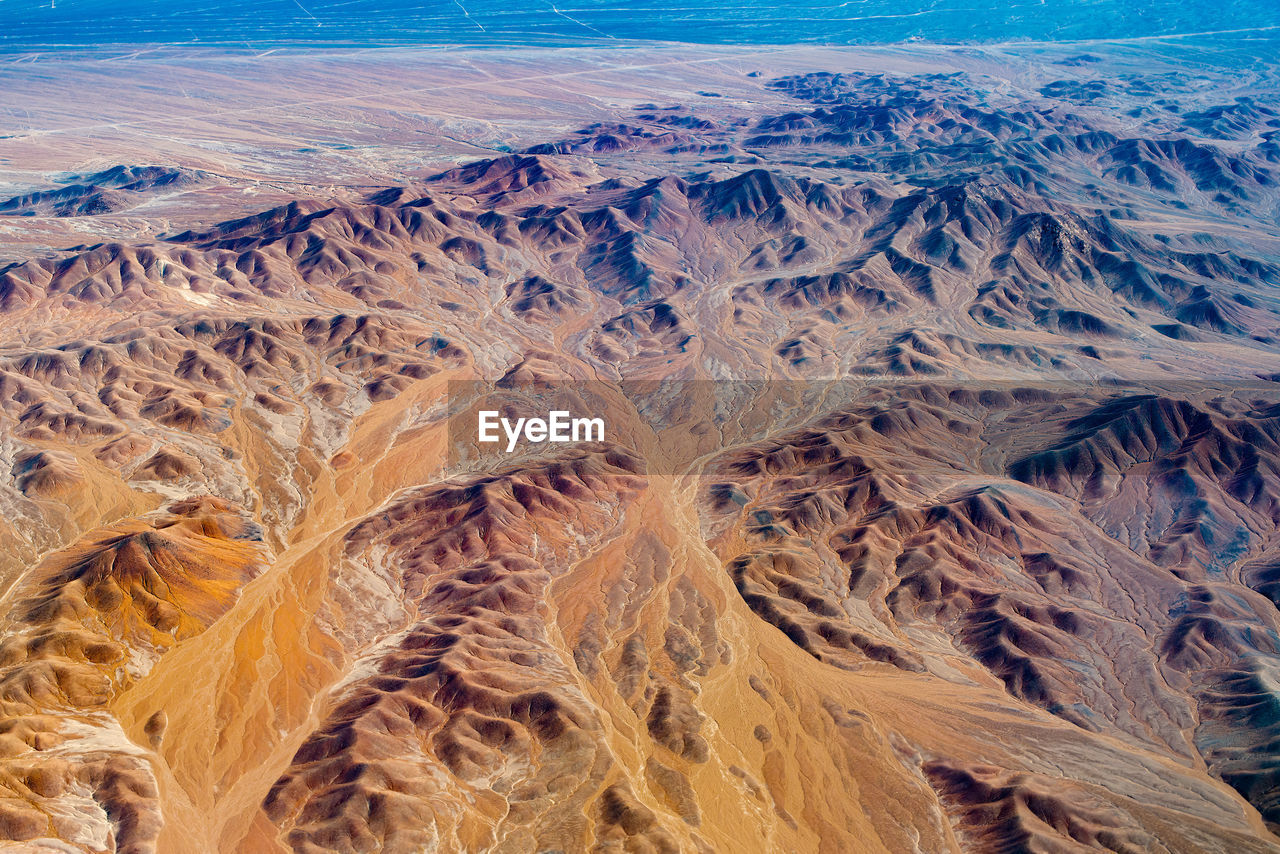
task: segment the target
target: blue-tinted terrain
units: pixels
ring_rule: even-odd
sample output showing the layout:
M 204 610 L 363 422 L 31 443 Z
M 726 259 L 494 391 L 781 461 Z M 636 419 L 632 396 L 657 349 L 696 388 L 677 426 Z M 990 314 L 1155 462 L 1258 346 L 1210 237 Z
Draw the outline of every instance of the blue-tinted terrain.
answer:
M 9 0 L 0 4 L 0 44 L 9 48 L 61 44 L 179 43 L 272 45 L 375 44 L 448 44 L 489 45 L 581 43 L 602 40 L 772 44 L 779 43 L 868 44 L 917 40 L 931 42 L 1055 41 L 1138 38 L 1215 31 L 1258 31 L 1280 27 L 1280 4 L 1272 0 L 1159 0 L 1150 3 L 1131 0 L 1048 0 L 1004 3 L 991 0 L 782 0 L 681 0 L 675 4 L 662 0 L 427 0 L 289 0 L 202 2 L 195 0 Z

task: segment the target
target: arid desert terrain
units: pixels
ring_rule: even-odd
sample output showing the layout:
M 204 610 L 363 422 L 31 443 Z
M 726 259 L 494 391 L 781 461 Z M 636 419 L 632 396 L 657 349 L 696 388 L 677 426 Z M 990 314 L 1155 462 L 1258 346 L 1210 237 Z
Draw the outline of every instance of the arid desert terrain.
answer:
M 180 49 L 11 52 L 0 56 L 0 831 L 3 851 L 156 854 L 375 852 L 921 852 L 1280 852 L 1280 67 L 1275 39 L 1209 37 L 1100 43 L 874 48 Z M 519 409 L 544 394 L 591 408 L 611 425 L 603 440 L 476 455 L 457 426 L 480 394 Z

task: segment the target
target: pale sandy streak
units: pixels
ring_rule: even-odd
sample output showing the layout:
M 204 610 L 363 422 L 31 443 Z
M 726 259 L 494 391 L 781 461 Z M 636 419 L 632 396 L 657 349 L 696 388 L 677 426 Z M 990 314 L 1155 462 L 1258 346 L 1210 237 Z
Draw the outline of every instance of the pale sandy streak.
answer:
M 480 88 L 488 86 L 561 79 L 588 75 L 638 71 L 667 67 L 710 63 L 804 50 L 813 50 L 812 46 L 788 47 L 693 59 L 587 69 L 582 70 L 450 84 L 330 98 L 299 101 L 256 107 L 248 107 L 177 116 L 164 116 L 140 120 L 33 131 L 21 136 L 13 136 L 8 139 L 22 141 L 41 136 L 186 122 L 233 115 L 250 114 L 265 111 L 358 102 L 379 98 L 388 98 L 433 92 Z

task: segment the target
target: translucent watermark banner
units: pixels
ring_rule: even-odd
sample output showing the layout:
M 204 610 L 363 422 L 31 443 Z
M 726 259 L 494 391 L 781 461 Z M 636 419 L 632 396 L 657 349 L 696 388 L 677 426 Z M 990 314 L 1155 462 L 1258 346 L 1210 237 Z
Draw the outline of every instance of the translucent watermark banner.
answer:
M 834 381 L 702 380 L 546 382 L 453 381 L 448 384 L 448 441 L 446 467 L 450 474 L 495 470 L 557 456 L 576 449 L 622 449 L 642 459 L 648 474 L 700 473 L 709 461 L 772 441 L 791 454 L 801 453 L 812 436 L 860 430 L 891 437 L 896 431 L 917 437 L 958 432 L 1056 427 L 1065 435 L 1095 428 L 1135 407 L 1180 403 L 1229 417 L 1267 421 L 1280 416 L 1280 385 L 1267 380 L 1150 383 L 1139 381 L 1072 382 L 878 381 L 855 378 Z

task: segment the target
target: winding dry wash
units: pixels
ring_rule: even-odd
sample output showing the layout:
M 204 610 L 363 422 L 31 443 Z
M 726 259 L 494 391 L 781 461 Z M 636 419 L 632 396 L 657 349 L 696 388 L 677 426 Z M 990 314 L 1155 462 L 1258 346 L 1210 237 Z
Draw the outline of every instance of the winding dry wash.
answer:
M 1280 71 L 1246 42 L 1178 39 L 1154 43 L 978 47 L 277 51 L 93 51 L 0 60 L 7 111 L 0 124 L 0 337 L 0 833 L 10 851 L 152 854 L 376 852 L 1280 852 Z M 524 415 L 539 394 L 608 425 L 603 441 L 535 444 L 492 456 L 459 452 L 458 423 L 482 386 L 495 411 Z

